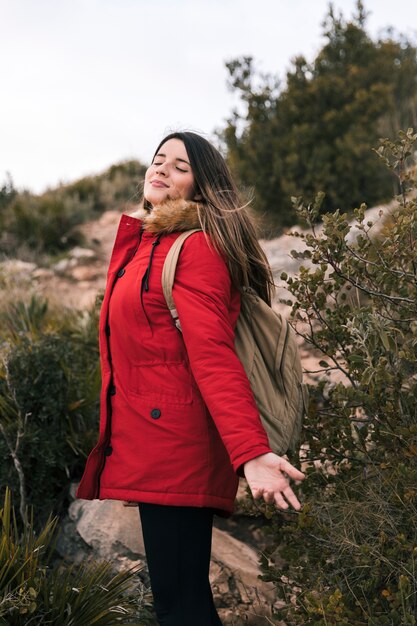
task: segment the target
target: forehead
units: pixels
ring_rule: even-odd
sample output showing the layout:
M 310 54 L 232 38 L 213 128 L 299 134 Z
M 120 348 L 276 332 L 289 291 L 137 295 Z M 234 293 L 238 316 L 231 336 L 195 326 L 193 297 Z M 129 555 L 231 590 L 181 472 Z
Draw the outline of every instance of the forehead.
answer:
M 163 154 L 169 158 L 174 158 L 184 159 L 188 160 L 187 152 L 184 144 L 181 140 L 176 138 L 172 138 L 167 141 L 161 145 L 156 154 Z

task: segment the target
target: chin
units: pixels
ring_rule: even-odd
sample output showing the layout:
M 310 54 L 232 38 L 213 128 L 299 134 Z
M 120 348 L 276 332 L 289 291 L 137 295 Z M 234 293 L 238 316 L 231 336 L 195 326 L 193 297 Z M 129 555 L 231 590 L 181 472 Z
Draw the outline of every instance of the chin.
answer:
M 145 199 L 154 206 L 162 203 L 166 201 L 171 199 L 173 200 L 179 197 L 178 194 L 172 194 L 167 190 L 159 190 L 156 192 L 153 190 L 148 193 L 144 194 Z
M 144 194 L 145 199 L 151 204 L 154 205 L 160 204 L 169 198 L 169 195 L 167 191 L 163 190 L 155 192 L 154 190 L 153 190 L 148 193 Z

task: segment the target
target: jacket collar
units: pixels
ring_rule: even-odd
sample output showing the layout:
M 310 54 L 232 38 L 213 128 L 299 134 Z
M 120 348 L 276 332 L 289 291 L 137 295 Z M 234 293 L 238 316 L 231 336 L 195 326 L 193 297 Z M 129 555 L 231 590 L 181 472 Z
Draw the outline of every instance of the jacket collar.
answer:
M 142 209 L 132 214 L 132 217 L 136 217 L 142 220 L 142 226 L 145 231 L 156 234 L 171 233 L 177 231 L 184 231 L 197 228 L 201 228 L 198 212 L 198 203 L 181 199 L 170 199 L 161 204 L 154 206 L 151 211 Z

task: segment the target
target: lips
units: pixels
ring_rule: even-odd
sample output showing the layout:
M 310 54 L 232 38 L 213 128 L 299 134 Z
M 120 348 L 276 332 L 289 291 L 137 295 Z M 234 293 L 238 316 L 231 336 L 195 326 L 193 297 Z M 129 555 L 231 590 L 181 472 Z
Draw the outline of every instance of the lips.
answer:
M 167 188 L 170 186 L 166 184 L 159 180 L 154 180 L 150 182 L 153 187 L 162 188 Z

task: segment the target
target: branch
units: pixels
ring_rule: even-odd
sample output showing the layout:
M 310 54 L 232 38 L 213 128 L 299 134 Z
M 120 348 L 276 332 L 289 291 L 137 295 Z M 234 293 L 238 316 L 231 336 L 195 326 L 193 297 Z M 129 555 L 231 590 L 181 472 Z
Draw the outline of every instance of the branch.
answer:
M 386 271 L 394 275 L 402 276 L 408 278 L 415 280 L 415 276 L 411 273 L 409 273 L 403 270 L 402 271 L 391 268 L 386 264 L 385 260 L 377 248 L 373 244 L 373 247 L 377 253 L 382 265 Z M 380 269 L 380 265 L 377 263 L 364 258 L 357 254 L 353 248 L 346 244 L 346 248 L 349 252 L 354 257 L 365 265 L 369 265 Z
M 7 362 L 4 363 L 5 371 L 5 376 L 7 387 L 16 407 L 17 419 L 17 427 L 16 440 L 14 448 L 3 425 L 0 421 L 0 430 L 5 440 L 7 446 L 12 457 L 15 468 L 18 475 L 19 482 L 20 502 L 19 511 L 25 528 L 28 526 L 26 499 L 26 482 L 22 464 L 21 463 L 18 454 L 20 444 L 25 434 L 25 428 L 27 423 L 27 419 L 30 413 L 26 413 L 24 419 L 22 419 L 22 415 L 11 380 Z
M 23 468 L 17 453 L 22 439 L 24 436 L 24 430 L 21 424 L 19 424 L 16 436 L 16 440 L 14 448 L 11 442 L 2 423 L 0 421 L 0 429 L 14 463 L 15 468 L 19 478 L 20 503 L 19 510 L 24 526 L 27 527 L 28 523 L 27 517 L 26 498 L 26 483 Z M 25 417 L 25 422 L 26 424 L 27 415 Z
M 334 363 L 336 369 L 337 369 L 343 373 L 351 383 L 352 387 L 356 388 L 357 386 L 355 381 L 347 370 L 344 369 L 340 364 L 332 355 L 328 354 L 322 346 L 318 344 L 315 338 L 313 329 L 310 318 L 307 313 L 307 317 L 310 328 L 311 334 L 311 343 L 316 347 L 328 358 Z M 337 345 L 342 352 L 346 356 L 346 352 L 344 347 L 338 339 L 337 335 L 333 329 L 323 317 L 321 313 L 313 303 L 311 298 L 307 294 L 310 304 L 312 310 L 316 315 L 319 320 L 328 330 L 333 336 Z
M 409 298 L 398 296 L 389 295 L 384 293 L 371 290 L 361 285 L 352 279 L 348 276 L 342 273 L 340 269 L 334 262 L 331 257 L 326 257 L 327 262 L 331 265 L 334 270 L 339 277 L 348 282 L 361 291 L 369 295 L 392 301 L 393 302 L 401 302 L 413 305 L 415 305 L 415 301 Z

